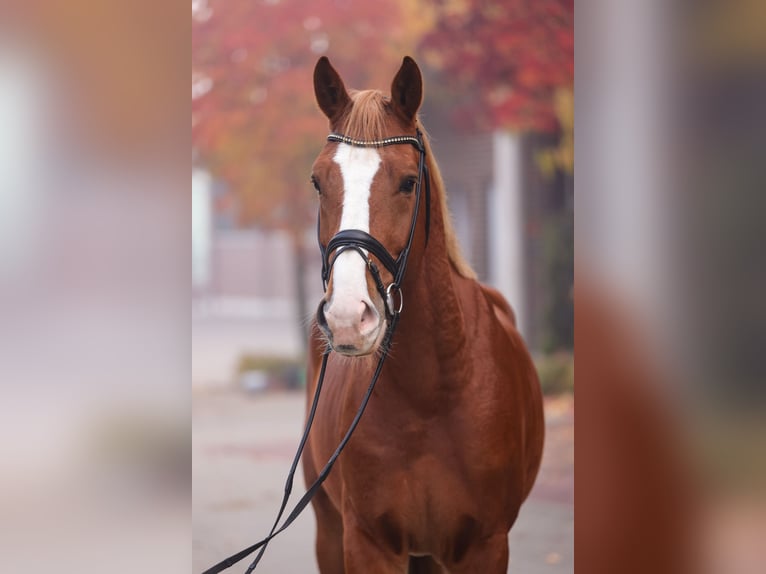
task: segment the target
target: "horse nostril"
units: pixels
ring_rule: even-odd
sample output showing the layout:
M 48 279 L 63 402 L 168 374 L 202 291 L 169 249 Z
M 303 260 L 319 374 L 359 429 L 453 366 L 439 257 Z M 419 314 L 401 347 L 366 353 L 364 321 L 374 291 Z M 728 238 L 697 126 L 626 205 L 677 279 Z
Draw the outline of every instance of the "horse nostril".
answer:
M 377 325 L 377 312 L 366 302 L 362 300 L 362 309 L 360 321 L 360 329 L 363 330 L 368 329 Z
M 329 333 L 329 327 L 325 315 L 324 308 L 326 303 L 323 299 L 319 305 L 316 314 L 316 321 L 318 325 L 325 333 Z

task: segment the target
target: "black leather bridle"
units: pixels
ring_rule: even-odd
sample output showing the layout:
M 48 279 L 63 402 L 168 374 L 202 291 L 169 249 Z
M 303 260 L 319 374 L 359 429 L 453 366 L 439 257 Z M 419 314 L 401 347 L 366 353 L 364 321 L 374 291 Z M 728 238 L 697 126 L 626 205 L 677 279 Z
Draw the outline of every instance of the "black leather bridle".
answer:
M 319 215 L 317 221 L 317 229 L 318 241 L 322 258 L 322 278 L 325 291 L 327 287 L 334 264 L 340 254 L 349 249 L 356 251 L 363 259 L 376 284 L 376 288 L 384 301 L 386 314 L 388 319 L 401 312 L 403 305 L 403 297 L 401 287 L 414 237 L 419 211 L 422 187 L 425 183 L 426 220 L 425 224 L 427 245 L 430 228 L 430 179 L 425 159 L 426 151 L 422 134 L 418 128 L 415 136 L 396 136 L 379 140 L 367 141 L 358 140 L 334 133 L 328 135 L 327 141 L 343 143 L 356 147 L 377 148 L 395 145 L 413 145 L 419 152 L 418 176 L 415 192 L 415 204 L 411 220 L 407 244 L 395 259 L 380 242 L 367 232 L 356 229 L 341 230 L 332 237 L 325 247 L 319 238 L 320 226 Z M 389 272 L 393 279 L 389 286 L 384 286 L 379 269 L 369 255 L 374 255 Z M 399 298 L 398 305 L 394 302 L 395 294 Z
M 401 287 L 414 237 L 418 217 L 422 186 L 425 180 L 426 222 L 426 245 L 428 240 L 430 221 L 430 180 L 426 163 L 426 150 L 421 132 L 417 129 L 417 136 L 399 136 L 372 141 L 361 141 L 338 134 L 329 134 L 327 141 L 343 143 L 357 147 L 381 147 L 400 144 L 412 144 L 420 153 L 416 197 L 407 244 L 395 259 L 382 244 L 368 233 L 360 230 L 342 230 L 332 237 L 326 247 L 318 240 L 322 257 L 322 280 L 326 291 L 332 268 L 339 254 L 348 249 L 353 249 L 363 258 L 385 303 L 387 320 L 387 326 L 381 345 L 381 354 L 371 380 L 355 416 L 343 438 L 318 476 L 282 524 L 279 525 L 292 491 L 294 476 L 312 426 L 322 388 L 330 351 L 329 347 L 323 354 L 317 385 L 303 434 L 285 483 L 283 498 L 276 519 L 268 536 L 206 570 L 203 574 L 218 574 L 259 550 L 261 550 L 245 572 L 250 574 L 257 566 L 271 540 L 290 526 L 306 507 L 329 475 L 337 459 L 347 444 L 362 417 L 380 375 L 403 304 Z M 393 277 L 393 281 L 385 288 L 379 270 L 368 254 L 374 255 Z M 399 302 L 394 309 L 393 293 L 398 293 Z M 316 231 L 319 235 L 319 219 Z

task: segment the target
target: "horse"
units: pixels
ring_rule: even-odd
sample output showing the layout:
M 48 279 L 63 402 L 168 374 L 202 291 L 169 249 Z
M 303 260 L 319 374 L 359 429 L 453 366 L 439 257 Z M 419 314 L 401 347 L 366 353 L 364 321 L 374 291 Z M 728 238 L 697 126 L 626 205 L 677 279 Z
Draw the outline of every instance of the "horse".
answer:
M 308 403 L 315 392 L 324 353 L 328 353 L 322 393 L 304 455 L 303 470 L 307 484 L 312 484 L 351 423 L 382 353 L 388 355 L 366 411 L 337 465 L 311 501 L 316 519 L 316 555 L 320 574 L 454 573 L 506 573 L 509 562 L 508 534 L 535 481 L 540 465 L 544 436 L 543 398 L 533 362 L 515 325 L 514 312 L 499 292 L 481 283 L 461 253 L 450 218 L 444 184 L 418 114 L 423 98 L 423 79 L 416 61 L 406 56 L 392 82 L 390 97 L 377 90 L 349 91 L 329 60 L 322 56 L 314 68 L 314 96 L 333 133 L 315 160 L 311 177 L 318 197 L 318 237 L 325 261 L 333 255 L 310 337 L 307 370 Z M 397 285 L 389 258 L 375 244 L 393 257 L 405 250 L 410 263 Z M 340 234 L 372 238 L 349 249 L 346 243 L 331 254 L 333 237 Z M 389 342 L 384 335 L 395 314 L 399 323 Z

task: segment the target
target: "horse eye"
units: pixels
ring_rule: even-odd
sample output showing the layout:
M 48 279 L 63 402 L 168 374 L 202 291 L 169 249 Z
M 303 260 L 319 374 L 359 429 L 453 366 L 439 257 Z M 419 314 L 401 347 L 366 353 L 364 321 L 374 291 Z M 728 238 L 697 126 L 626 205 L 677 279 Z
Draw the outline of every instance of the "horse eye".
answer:
M 415 178 L 409 177 L 402 181 L 400 186 L 399 191 L 405 193 L 411 193 L 414 189 L 417 182 Z
M 318 194 L 321 194 L 321 189 L 318 181 L 313 175 L 311 178 L 311 182 L 313 186 Z

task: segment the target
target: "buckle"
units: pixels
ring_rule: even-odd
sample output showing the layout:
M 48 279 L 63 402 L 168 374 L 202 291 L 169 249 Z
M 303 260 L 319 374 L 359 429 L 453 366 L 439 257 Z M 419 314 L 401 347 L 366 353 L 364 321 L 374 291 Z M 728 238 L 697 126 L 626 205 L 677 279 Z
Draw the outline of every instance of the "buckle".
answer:
M 399 285 L 394 282 L 390 284 L 386 289 L 386 304 L 389 312 L 392 316 L 400 314 L 403 308 L 403 294 Z M 398 308 L 394 311 L 394 293 L 391 291 L 394 290 L 398 296 L 399 301 Z

